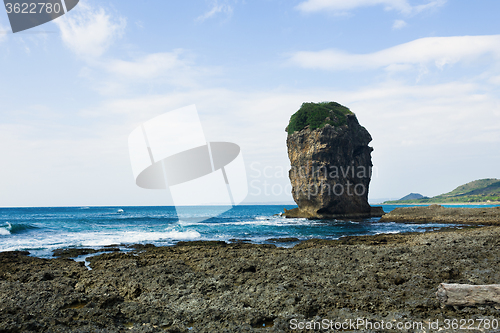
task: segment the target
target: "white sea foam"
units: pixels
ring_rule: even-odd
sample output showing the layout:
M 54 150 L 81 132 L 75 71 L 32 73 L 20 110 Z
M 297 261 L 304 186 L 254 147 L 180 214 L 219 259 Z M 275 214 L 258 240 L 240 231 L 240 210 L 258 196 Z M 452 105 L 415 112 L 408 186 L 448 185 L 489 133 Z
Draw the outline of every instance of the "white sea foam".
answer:
M 8 225 L 0 227 L 0 236 L 4 236 L 12 234 L 10 232 L 10 231 L 12 228 L 11 224 L 8 222 L 5 223 Z
M 174 241 L 183 240 L 192 240 L 201 238 L 201 234 L 193 230 L 180 231 L 176 230 L 168 230 L 164 231 L 126 231 L 104 232 L 91 232 L 65 233 L 54 235 L 34 235 L 28 239 L 19 240 L 9 238 L 8 240 L 0 242 L 0 251 L 6 251 L 26 249 L 35 253 L 40 251 L 42 256 L 49 255 L 49 252 L 57 248 L 72 247 L 100 247 L 112 244 L 156 243 L 161 243 L 167 245 L 173 245 Z
M 219 222 L 215 225 L 240 226 L 244 225 L 263 226 L 308 226 L 325 225 L 325 223 L 338 223 L 342 224 L 345 221 L 330 221 L 326 222 L 321 220 L 310 220 L 303 218 L 289 218 L 285 219 L 278 217 L 270 217 L 266 219 L 258 219 L 237 221 L 223 222 Z M 194 224 L 183 223 L 182 226 L 195 225 L 204 225 L 204 223 L 192 223 Z M 354 222 L 355 224 L 358 222 Z
M 179 240 L 190 240 L 200 238 L 201 236 L 200 232 L 189 230 L 190 231 L 185 231 L 169 230 L 171 231 L 159 232 L 129 231 L 117 232 L 108 234 L 104 233 L 100 233 L 78 234 L 78 238 L 81 239 L 81 246 L 102 246 L 111 244 L 130 243 L 153 242 Z
M 309 220 L 305 218 L 283 218 L 279 216 L 258 216 L 253 218 L 245 220 L 221 222 L 202 221 L 202 222 L 195 221 L 191 221 L 187 218 L 181 219 L 178 222 L 179 225 L 184 227 L 191 226 L 203 226 L 212 225 L 223 226 L 221 225 L 234 226 L 250 225 L 259 226 L 275 226 L 298 225 L 305 225 L 307 226 L 325 223 L 320 221 Z
M 402 232 L 400 231 L 384 231 L 382 232 L 377 232 L 373 235 L 388 234 L 398 234 Z

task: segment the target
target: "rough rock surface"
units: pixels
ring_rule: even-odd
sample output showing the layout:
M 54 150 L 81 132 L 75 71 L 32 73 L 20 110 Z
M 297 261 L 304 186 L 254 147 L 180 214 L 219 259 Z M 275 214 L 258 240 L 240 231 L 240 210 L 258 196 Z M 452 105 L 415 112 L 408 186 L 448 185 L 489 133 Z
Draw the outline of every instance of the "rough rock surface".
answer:
M 444 207 L 440 205 L 429 205 L 431 206 L 413 207 L 405 207 L 397 208 L 385 215 L 380 220 L 380 222 L 394 222 L 437 223 L 472 224 L 477 224 L 500 225 L 500 207 L 488 208 L 462 208 Z
M 445 319 L 500 319 L 500 311 L 492 305 L 469 307 L 441 307 L 435 293 L 440 283 L 491 284 L 500 282 L 500 226 L 417 234 L 347 237 L 337 241 L 314 240 L 303 242 L 293 248 L 280 248 L 272 245 L 228 244 L 221 242 L 185 242 L 173 247 L 146 248 L 142 251 L 102 254 L 91 258 L 92 271 L 69 259 L 42 259 L 30 257 L 21 252 L 0 252 L 0 332 L 228 332 L 312 332 L 312 330 L 291 330 L 290 320 L 306 321 L 327 319 L 338 321 L 362 319 L 394 323 L 413 321 L 422 322 L 428 333 L 428 322 L 438 320 L 443 325 Z M 422 330 L 381 330 L 376 332 L 417 332 Z M 355 331 L 367 331 L 359 326 Z
M 383 216 L 382 208 L 371 208 L 368 202 L 368 191 L 372 170 L 371 153 L 373 149 L 368 145 L 372 138 L 366 129 L 360 125 L 354 114 L 347 114 L 347 124 L 340 126 L 334 126 L 327 124 L 320 128 L 312 130 L 308 127 L 288 135 L 287 140 L 288 155 L 291 163 L 291 168 L 289 175 L 292 187 L 292 193 L 294 200 L 298 205 L 298 209 L 285 211 L 284 216 L 289 217 L 324 218 Z

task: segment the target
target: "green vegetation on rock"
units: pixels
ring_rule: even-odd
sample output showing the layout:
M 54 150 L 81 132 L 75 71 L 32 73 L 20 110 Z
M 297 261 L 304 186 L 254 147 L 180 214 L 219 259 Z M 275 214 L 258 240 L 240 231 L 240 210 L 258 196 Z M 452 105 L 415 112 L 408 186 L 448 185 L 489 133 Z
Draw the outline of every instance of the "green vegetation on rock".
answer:
M 295 132 L 304 129 L 307 125 L 312 130 L 324 127 L 327 123 L 336 127 L 344 125 L 348 122 L 346 115 L 353 113 L 346 107 L 336 102 L 322 102 L 318 103 L 303 103 L 300 109 L 296 113 L 291 116 L 287 131 L 289 135 Z
M 403 204 L 426 203 L 473 203 L 496 202 L 500 201 L 500 179 L 482 179 L 480 180 L 476 180 L 460 186 L 450 192 L 430 198 L 425 197 L 420 199 L 402 200 L 404 199 L 392 201 L 386 201 L 385 204 Z

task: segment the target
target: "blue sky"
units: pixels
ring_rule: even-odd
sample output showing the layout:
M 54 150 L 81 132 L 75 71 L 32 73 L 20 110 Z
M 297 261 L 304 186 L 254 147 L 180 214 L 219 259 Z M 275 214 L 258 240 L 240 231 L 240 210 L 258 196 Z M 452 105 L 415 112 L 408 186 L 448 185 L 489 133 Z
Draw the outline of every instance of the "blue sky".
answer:
M 141 123 L 165 112 L 191 104 L 197 105 L 207 140 L 235 142 L 241 146 L 249 177 L 249 202 L 292 201 L 287 189 L 286 124 L 302 102 L 336 101 L 350 108 L 373 137 L 375 173 L 370 188 L 370 199 L 397 198 L 414 191 L 430 196 L 446 192 L 466 182 L 481 178 L 499 177 L 500 153 L 500 38 L 497 14 L 500 10 L 499 1 L 415 0 L 285 0 L 108 1 L 82 0 L 75 9 L 54 21 L 24 32 L 11 34 L 6 11 L 0 11 L 0 151 L 2 158 L 0 178 L 0 206 L 133 205 L 171 205 L 168 191 L 147 191 L 135 186 L 128 155 L 127 138 L 131 131 Z

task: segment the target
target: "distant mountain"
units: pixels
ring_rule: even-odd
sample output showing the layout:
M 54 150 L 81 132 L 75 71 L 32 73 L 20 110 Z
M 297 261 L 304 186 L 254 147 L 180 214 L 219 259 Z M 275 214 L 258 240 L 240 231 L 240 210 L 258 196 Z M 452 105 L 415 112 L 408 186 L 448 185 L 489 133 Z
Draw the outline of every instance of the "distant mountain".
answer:
M 500 179 L 489 179 L 484 179 L 476 180 L 460 186 L 450 192 L 430 198 L 426 197 L 416 198 L 418 197 L 411 197 L 421 195 L 413 193 L 398 200 L 394 201 L 387 201 L 384 203 L 460 203 L 477 202 L 500 202 Z
M 409 200 L 413 200 L 418 199 L 429 198 L 417 193 L 411 193 L 398 200 L 398 201 Z

